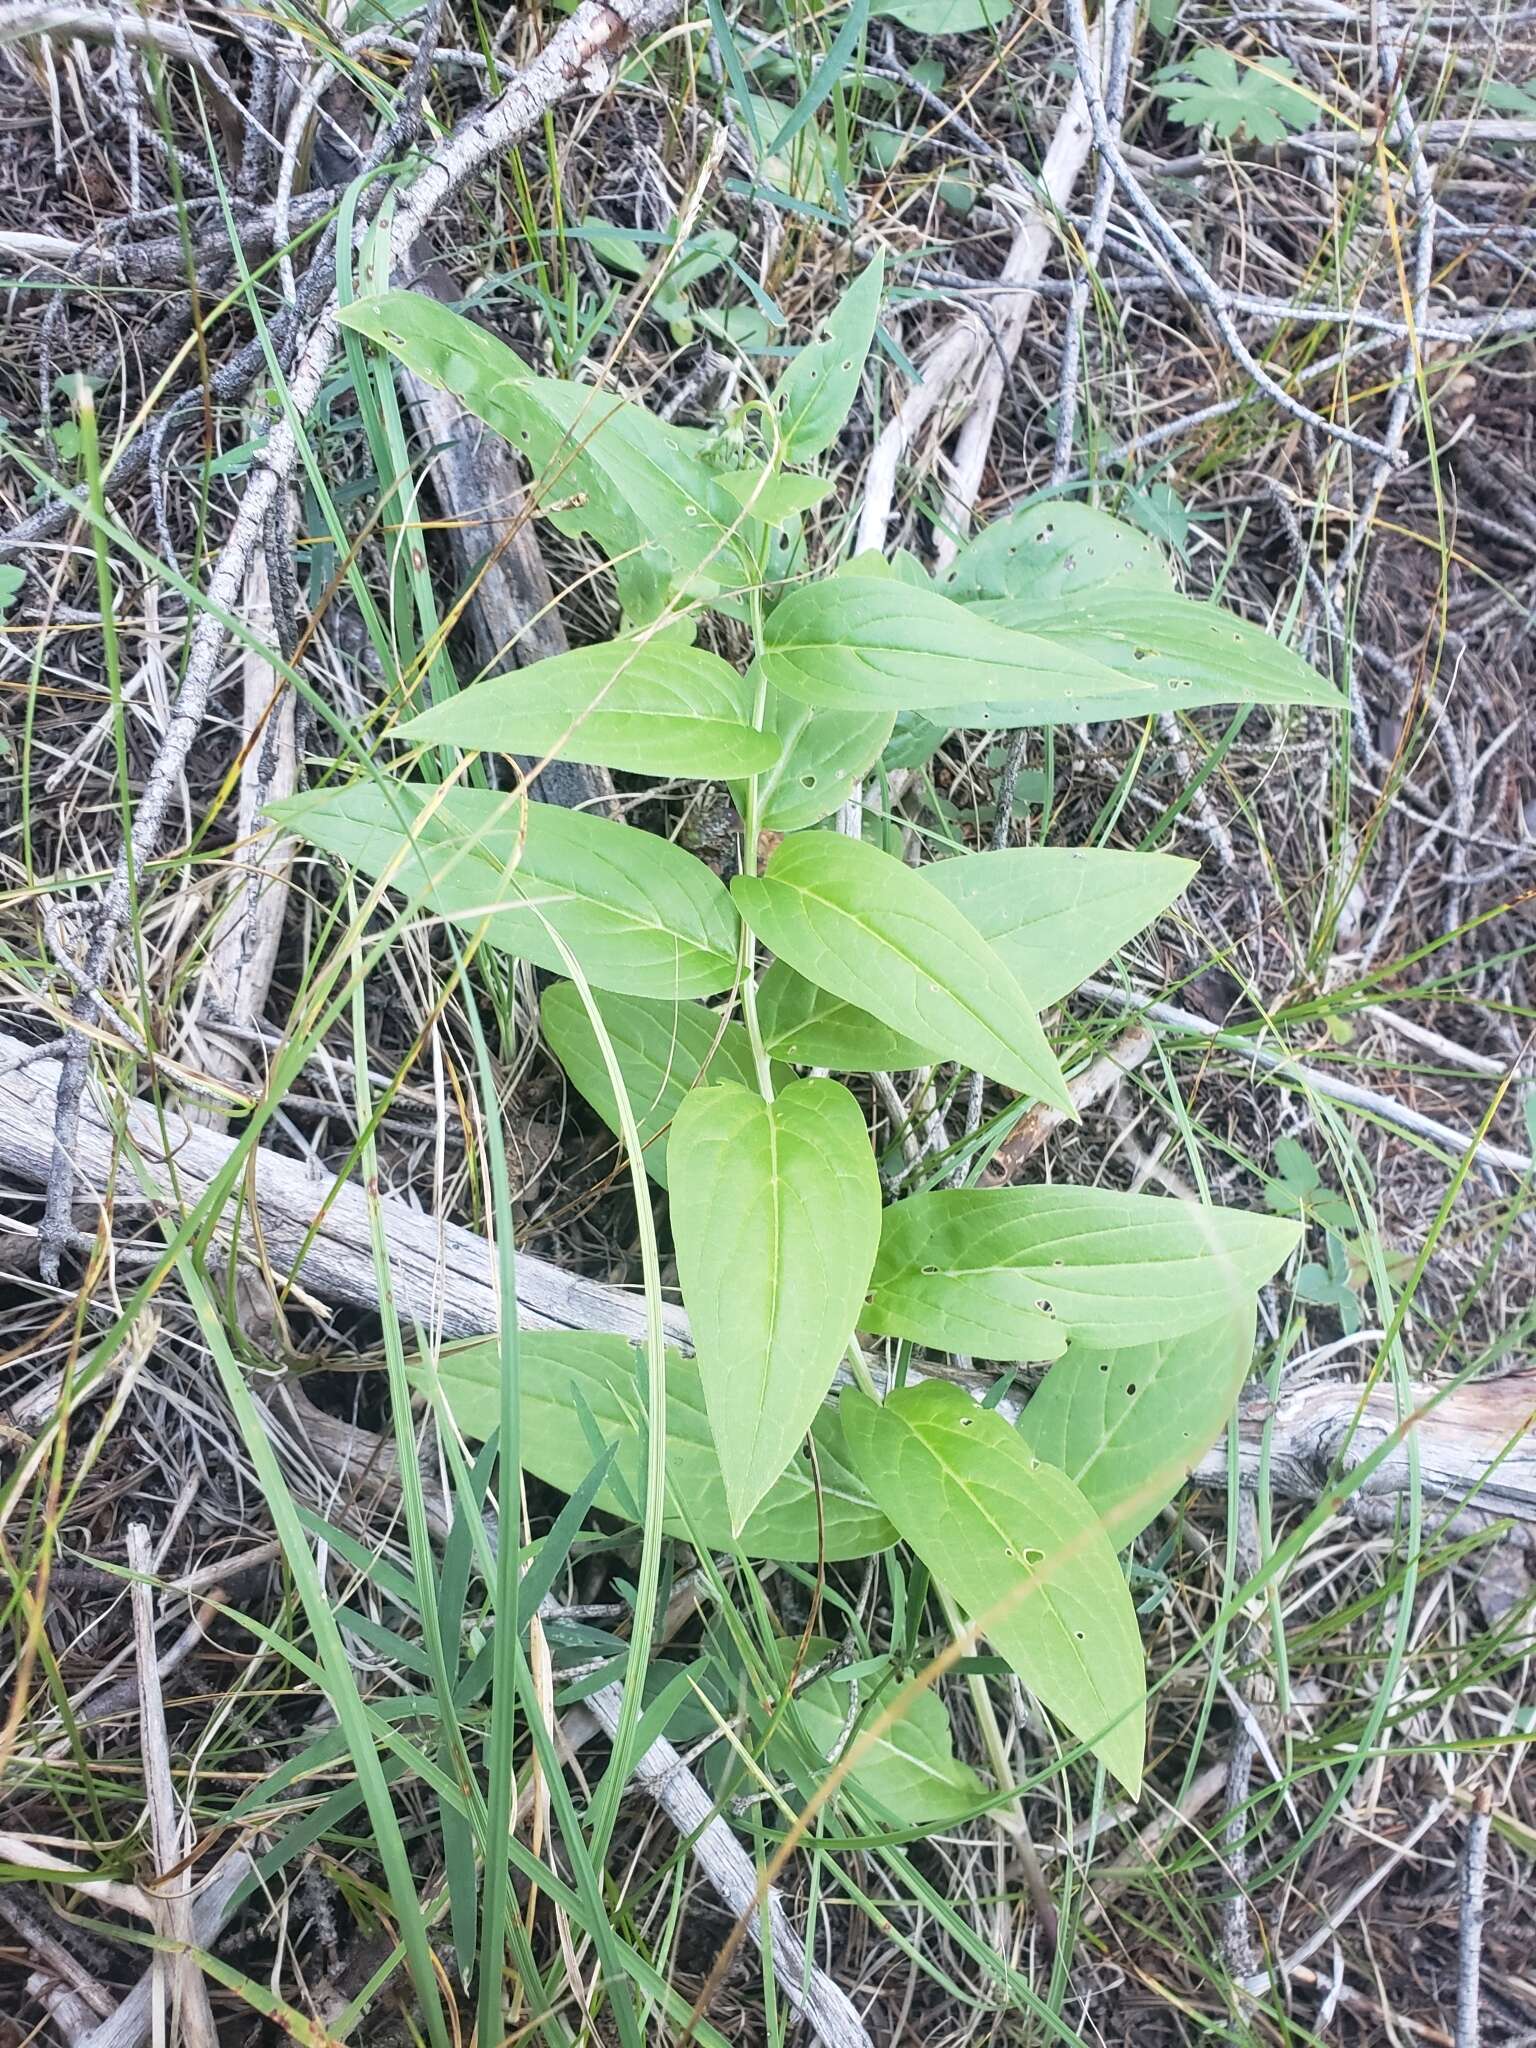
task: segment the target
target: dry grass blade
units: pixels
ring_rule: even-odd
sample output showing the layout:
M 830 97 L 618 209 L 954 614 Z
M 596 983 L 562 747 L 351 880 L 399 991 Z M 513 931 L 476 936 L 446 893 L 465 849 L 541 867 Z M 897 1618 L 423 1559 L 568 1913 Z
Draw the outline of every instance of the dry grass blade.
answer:
M 154 1615 L 154 1551 L 148 1528 L 135 1522 L 127 1530 L 127 1560 L 135 1576 L 131 1592 L 138 1663 L 139 1723 L 152 1845 L 159 1872 L 152 1895 L 160 1909 L 163 1931 L 183 1946 L 169 1972 L 174 1999 L 174 2025 L 189 2048 L 216 2048 L 218 2035 L 203 1975 L 191 1950 L 197 1940 L 186 1863 L 189 1846 L 177 1805 L 160 1677 Z

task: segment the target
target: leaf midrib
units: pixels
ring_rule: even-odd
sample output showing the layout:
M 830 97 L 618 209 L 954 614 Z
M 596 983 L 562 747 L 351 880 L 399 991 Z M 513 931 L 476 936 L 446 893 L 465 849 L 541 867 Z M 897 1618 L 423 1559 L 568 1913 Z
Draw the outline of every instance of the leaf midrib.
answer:
M 1027 1568 L 1080 1670 L 1098 1705 L 1116 1723 L 1122 1716 L 1104 1696 L 1083 1649 L 1077 1642 L 1075 1631 L 1068 1626 L 1052 1596 L 1052 1590 L 1045 1576 L 1034 1568 Z M 999 1540 L 1005 1550 L 1011 1548 L 1013 1540 L 965 1484 L 962 1474 L 942 1455 L 938 1445 L 903 1421 L 913 1441 L 927 1451 L 941 1471 L 955 1486 Z
M 463 849 L 459 857 L 492 870 L 501 884 L 516 889 L 519 901 L 439 912 L 454 918 L 487 918 L 510 911 L 533 910 L 572 903 L 591 905 L 635 933 L 656 933 L 713 959 L 727 959 L 728 955 L 697 936 L 655 918 L 647 918 L 627 906 L 600 899 L 584 891 L 530 874 L 530 880 L 547 893 L 534 898 L 517 878 L 517 870 L 499 869 L 491 857 L 472 846 Z M 428 887 L 440 886 L 435 879 Z
M 887 949 L 916 973 L 927 974 L 929 970 L 895 941 L 876 931 L 841 906 L 801 883 L 784 881 L 782 877 L 763 877 L 765 885 L 772 881 L 822 906 L 867 934 L 874 943 Z M 962 996 L 942 987 L 938 992 L 956 1005 L 1005 1050 L 1033 1068 L 1034 1062 L 999 1033 L 993 1025 Z M 1028 999 L 1004 963 L 998 960 L 997 964 L 1020 997 L 1020 1009 L 1028 1011 Z M 980 945 L 990 951 L 986 941 L 976 934 Z M 975 931 L 962 912 L 958 912 L 970 930 Z M 946 901 L 945 907 L 953 911 L 957 908 Z

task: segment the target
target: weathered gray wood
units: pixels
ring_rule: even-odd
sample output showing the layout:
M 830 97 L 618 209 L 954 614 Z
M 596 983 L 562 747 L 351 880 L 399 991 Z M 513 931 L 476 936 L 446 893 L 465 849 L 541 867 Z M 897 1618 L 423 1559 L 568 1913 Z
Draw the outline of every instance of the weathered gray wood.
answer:
M 1359 1484 L 1358 1494 L 1370 1499 L 1404 1493 L 1410 1486 L 1409 1435 L 1416 1442 L 1425 1499 L 1442 1503 L 1470 1502 L 1474 1511 L 1536 1522 L 1536 1372 L 1520 1372 L 1496 1379 L 1473 1380 L 1440 1399 L 1433 1385 L 1413 1386 L 1411 1420 L 1401 1427 L 1390 1385 L 1384 1382 L 1362 1399 L 1360 1386 L 1341 1382 L 1315 1384 L 1282 1395 L 1268 1418 L 1261 1404 L 1245 1406 L 1240 1419 L 1239 1466 L 1244 1484 L 1258 1484 L 1266 1427 L 1269 1445 L 1268 1486 L 1278 1495 L 1305 1500 L 1318 1500 L 1340 1472 L 1360 1463 L 1389 1439 L 1395 1440 L 1387 1458 Z M 1228 1482 L 1226 1454 L 1221 1446 L 1202 1460 L 1192 1476 L 1198 1485 L 1224 1488 Z
M 257 1146 L 250 1165 L 263 1254 L 273 1272 L 327 1303 L 377 1307 L 367 1200 L 361 1185 L 316 1178 L 299 1162 Z M 455 1338 L 483 1334 L 499 1326 L 495 1256 L 486 1240 L 459 1225 L 438 1219 L 391 1195 L 381 1195 L 393 1284 L 401 1315 Z M 30 1058 L 28 1047 L 0 1032 L 0 1173 L 36 1188 L 47 1184 L 60 1061 Z M 516 1261 L 518 1320 L 527 1327 L 603 1329 L 644 1338 L 644 1304 L 620 1289 L 566 1274 L 548 1262 L 520 1253 Z M 155 1174 L 172 1210 L 194 1206 L 227 1162 L 236 1141 L 191 1124 L 173 1110 L 166 1125 L 175 1176 L 162 1164 Z M 99 1198 L 108 1188 L 116 1142 L 99 1100 L 88 1090 L 76 1153 L 78 1199 Z M 167 1158 L 160 1117 L 145 1104 L 127 1111 L 126 1132 L 152 1169 Z M 117 1196 L 137 1203 L 140 1185 L 127 1161 L 119 1160 L 115 1183 Z M 687 1341 L 682 1311 L 668 1311 L 668 1341 Z M 251 1223 L 241 1223 L 242 1242 L 254 1246 Z

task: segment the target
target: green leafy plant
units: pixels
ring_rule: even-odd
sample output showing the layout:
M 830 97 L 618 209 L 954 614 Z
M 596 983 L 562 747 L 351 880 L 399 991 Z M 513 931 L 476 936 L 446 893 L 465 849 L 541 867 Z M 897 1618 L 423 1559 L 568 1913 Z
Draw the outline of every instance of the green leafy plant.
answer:
M 1293 1284 L 1296 1298 L 1311 1306 L 1333 1310 L 1345 1335 L 1353 1335 L 1365 1325 L 1363 1299 L 1370 1285 L 1371 1261 L 1357 1211 L 1345 1197 L 1327 1184 L 1320 1166 L 1294 1138 L 1280 1138 L 1273 1147 L 1274 1176 L 1265 1183 L 1265 1199 L 1270 1208 L 1281 1214 L 1291 1214 L 1323 1231 L 1323 1258 L 1306 1260 L 1297 1268 Z M 1383 1249 L 1385 1269 L 1396 1281 L 1412 1271 L 1412 1260 Z
M 699 326 L 744 346 L 764 346 L 771 331 L 764 315 L 755 305 L 711 303 L 700 289 L 712 279 L 718 291 L 720 274 L 736 255 L 739 238 L 724 228 L 708 228 L 694 235 L 680 248 L 672 247 L 676 223 L 665 237 L 651 238 L 618 231 L 599 219 L 583 221 L 580 234 L 605 267 L 618 275 L 651 286 L 648 303 L 650 315 L 665 323 L 674 342 L 681 347 L 693 342 Z
M 879 312 L 879 263 L 857 276 L 824 331 L 713 437 L 669 426 L 610 389 L 536 377 L 495 339 L 429 300 L 394 291 L 350 306 L 346 324 L 455 396 L 527 455 L 546 516 L 590 538 L 614 566 L 626 627 L 617 638 L 441 698 L 398 725 L 399 771 L 324 787 L 275 808 L 286 825 L 426 914 L 557 977 L 541 995 L 542 1030 L 573 1085 L 670 1196 L 672 1239 L 694 1346 L 649 1371 L 626 1339 L 572 1331 L 525 1333 L 519 1352 L 520 1455 L 526 1470 L 631 1522 L 659 1499 L 664 1532 L 748 1556 L 809 1562 L 909 1545 L 946 1602 L 983 1633 L 1049 1711 L 1133 1793 L 1141 1781 L 1146 1681 L 1121 1550 L 1161 1508 L 1224 1426 L 1251 1356 L 1255 1293 L 1297 1246 L 1294 1219 L 1098 1189 L 921 1187 L 884 1206 L 863 1103 L 847 1077 L 951 1062 L 1030 1102 L 1071 1109 L 1060 1057 L 1039 1015 L 1172 904 L 1192 869 L 1165 856 L 1050 848 L 951 854 L 921 870 L 826 823 L 889 743 L 897 718 L 1004 728 L 1250 702 L 1336 708 L 1336 692 L 1282 646 L 1231 613 L 1178 595 L 1153 541 L 1099 512 L 1059 501 L 1025 508 L 964 548 L 942 589 L 908 558 L 809 574 L 799 521 L 824 486 L 799 468 L 831 448 L 856 398 Z M 632 774 L 728 781 L 742 812 L 741 868 L 730 884 L 663 835 L 539 802 L 536 786 L 486 787 L 478 755 L 561 754 Z M 977 1783 L 953 1758 L 936 1701 L 859 1756 L 853 1787 L 875 1810 L 939 1817 L 974 1805 Z M 414 1369 L 470 1435 L 489 1437 L 502 1410 L 498 1346 L 453 1347 Z M 1054 1364 L 1018 1424 L 918 1362 L 917 1353 Z M 816 1680 L 775 1738 L 824 1761 L 861 1707 L 846 1681 Z M 729 623 L 715 644 L 746 647 L 740 667 L 696 642 L 710 611 Z
M 925 35 L 957 35 L 1000 26 L 1008 17 L 1009 9 L 1004 0 L 876 0 L 870 11 L 873 16 L 890 18 L 915 32 Z
M 1293 83 L 1295 70 L 1285 58 L 1267 58 L 1261 63 L 1240 63 L 1229 51 L 1206 44 L 1156 74 L 1155 95 L 1169 102 L 1171 117 L 1183 127 L 1209 126 L 1222 141 L 1247 140 L 1273 146 L 1306 126 L 1313 113 L 1313 101 Z

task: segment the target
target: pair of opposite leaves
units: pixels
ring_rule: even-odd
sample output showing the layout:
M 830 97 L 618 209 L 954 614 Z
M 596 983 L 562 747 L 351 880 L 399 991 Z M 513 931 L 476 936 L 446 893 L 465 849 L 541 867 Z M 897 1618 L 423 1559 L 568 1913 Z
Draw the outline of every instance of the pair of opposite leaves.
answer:
M 798 1451 L 856 1329 L 944 1351 L 1021 1362 L 1078 1357 L 1083 1346 L 1106 1371 L 1113 1352 L 1190 1334 L 1245 1305 L 1296 1246 L 1296 1226 L 1276 1217 L 1096 1189 L 1048 1188 L 934 1191 L 883 1208 L 859 1104 L 839 1082 L 794 1081 L 770 1102 L 737 1081 L 692 1090 L 676 1112 L 667 1156 L 674 1244 L 733 1534 L 738 1534 Z M 1134 1399 L 1139 1375 L 1131 1368 L 1124 1392 Z M 1208 1420 L 1200 1399 L 1190 1435 Z
M 1132 1602 L 1116 1554 L 1172 1496 L 1196 1458 L 1216 1438 L 1252 1356 L 1252 1295 L 1216 1323 L 1155 1345 L 1068 1354 L 1054 1365 L 1017 1428 L 943 1381 L 912 1384 L 873 1404 L 851 1389 L 813 1419 L 814 1458 L 797 1455 L 740 1537 L 746 1555 L 815 1561 L 869 1555 L 902 1537 L 1047 1708 L 1135 1793 L 1143 1744 L 1144 1664 Z M 609 1473 L 593 1504 L 628 1521 L 641 1520 L 647 1427 L 636 1350 L 624 1339 L 587 1333 L 529 1331 L 520 1338 L 520 1448 L 526 1469 L 570 1494 L 580 1491 L 599 1452 Z M 666 1371 L 667 1531 L 703 1549 L 733 1547 L 720 1473 L 694 1362 L 673 1352 Z M 500 1408 L 499 1346 L 484 1343 L 448 1350 L 429 1372 L 462 1429 L 481 1438 L 495 1431 Z
M 559 973 L 572 957 L 593 987 L 623 994 L 665 997 L 710 996 L 731 987 L 737 972 L 737 911 L 782 962 L 832 997 L 872 1014 L 895 1034 L 1039 1099 L 1070 1109 L 1065 1086 L 1028 995 L 1002 955 L 932 881 L 872 845 L 824 832 L 794 834 L 779 844 L 763 877 L 736 876 L 729 893 L 705 865 L 663 839 L 628 826 L 495 792 L 406 784 L 358 783 L 269 805 L 271 816 L 365 873 L 387 878 L 420 905 L 484 936 L 494 946 Z

